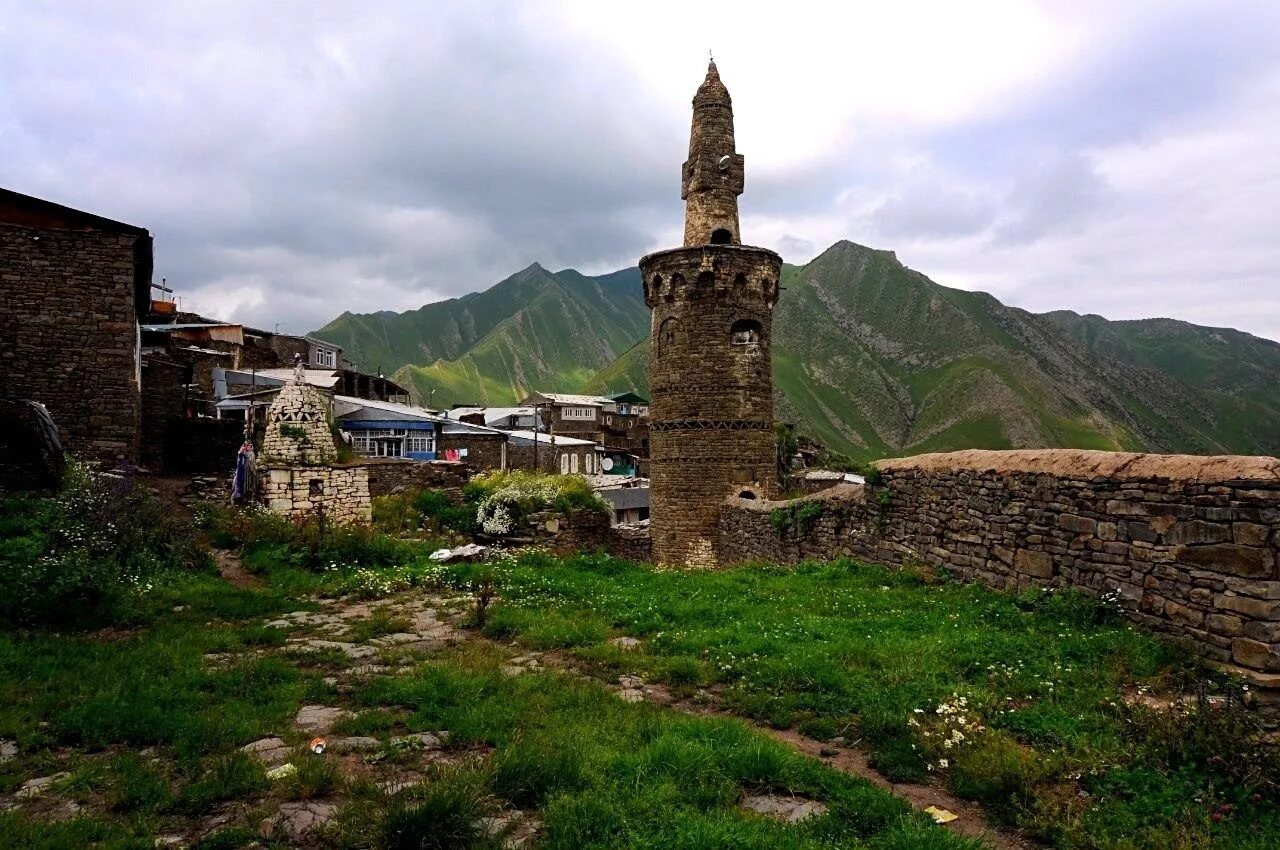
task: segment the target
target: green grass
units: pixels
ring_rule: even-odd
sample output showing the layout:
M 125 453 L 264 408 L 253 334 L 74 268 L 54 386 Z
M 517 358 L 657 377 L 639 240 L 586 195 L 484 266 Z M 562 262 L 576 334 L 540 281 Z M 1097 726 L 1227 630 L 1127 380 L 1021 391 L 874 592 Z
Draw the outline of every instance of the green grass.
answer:
M 1206 710 L 1165 721 L 1124 704 L 1120 694 L 1135 685 L 1174 692 L 1214 678 L 1184 650 L 1148 636 L 1091 601 L 1069 593 L 1006 594 L 914 573 L 840 562 L 787 569 L 760 567 L 713 573 L 659 572 L 600 556 L 561 560 L 529 555 L 500 569 L 501 599 L 491 610 L 486 633 L 533 647 L 569 649 L 608 677 L 633 672 L 691 694 L 696 687 L 714 687 L 732 710 L 780 727 L 795 726 L 817 736 L 841 735 L 870 750 L 874 766 L 900 781 L 943 775 L 955 791 L 986 803 L 994 816 L 1018 824 L 1061 847 L 1191 846 L 1262 847 L 1250 835 L 1280 836 L 1274 758 L 1256 755 L 1256 729 L 1232 725 L 1242 713 Z M 969 719 L 984 728 L 953 751 L 936 745 L 943 728 L 937 707 L 965 696 Z M 643 653 L 624 653 L 604 642 L 618 632 L 643 638 Z M 1226 803 L 1235 808 L 1220 824 L 1209 820 L 1213 807 Z M 1253 765 L 1234 773 L 1212 759 Z M 451 572 L 465 581 L 466 566 Z
M 0 847 L 151 846 L 155 835 L 180 830 L 229 804 L 246 812 L 249 823 L 234 823 L 203 839 L 202 847 L 242 847 L 257 821 L 285 799 L 322 799 L 343 804 L 325 843 L 353 847 L 497 847 L 497 841 L 478 832 L 475 817 L 517 807 L 535 811 L 544 824 L 539 847 L 962 848 L 977 846 L 948 834 L 888 793 L 809 759 L 735 721 L 689 717 L 668 709 L 624 703 L 603 686 L 568 673 L 534 672 L 511 679 L 502 673 L 506 653 L 484 642 L 462 645 L 396 675 L 373 678 L 345 697 L 321 681 L 313 659 L 289 656 L 261 625 L 263 621 L 307 605 L 294 594 L 315 590 L 290 563 L 264 563 L 267 589 L 235 589 L 206 574 L 167 576 L 136 601 L 126 629 L 70 634 L 41 630 L 0 631 L 0 736 L 18 740 L 20 756 L 0 767 L 0 793 L 10 792 L 26 779 L 66 769 L 72 774 L 57 796 L 70 796 L 86 807 L 77 819 L 54 824 L 18 811 L 0 814 Z M 358 713 L 336 733 L 384 736 L 403 730 L 450 730 L 447 751 L 453 764 L 426 766 L 422 785 L 388 798 L 367 779 L 340 774 L 336 759 L 311 757 L 290 720 L 301 704 L 342 704 Z M 829 813 L 798 825 L 781 824 L 739 809 L 742 794 L 769 790 L 806 795 L 828 804 Z M 296 775 L 273 782 L 239 746 L 278 732 L 295 748 Z M 579 629 L 563 628 L 562 643 L 600 642 L 609 632 L 588 618 Z M 381 611 L 358 627 L 367 638 L 404 625 Z M 706 674 L 701 665 L 672 660 L 671 678 L 691 683 Z M 414 752 L 394 752 L 386 763 L 420 765 Z M 347 569 L 317 575 L 323 582 L 374 570 Z

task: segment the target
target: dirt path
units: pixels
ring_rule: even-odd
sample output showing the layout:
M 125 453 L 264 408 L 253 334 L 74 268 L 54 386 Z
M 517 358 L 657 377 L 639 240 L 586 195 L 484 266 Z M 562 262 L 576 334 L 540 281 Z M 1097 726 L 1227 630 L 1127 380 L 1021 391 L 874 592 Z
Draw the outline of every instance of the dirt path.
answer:
M 250 572 L 244 567 L 238 554 L 224 550 L 213 549 L 212 553 L 220 575 L 229 583 L 238 589 L 257 589 L 263 586 L 262 580 Z
M 916 810 L 923 811 L 933 806 L 957 816 L 943 827 L 956 834 L 981 840 L 996 850 L 1033 850 L 1043 846 L 1015 831 L 1004 830 L 989 822 L 979 804 L 959 798 L 936 784 L 894 783 L 870 766 L 868 754 L 859 748 L 820 741 L 806 736 L 793 729 L 778 729 L 741 716 L 710 703 L 677 699 L 665 686 L 644 684 L 636 688 L 634 677 L 623 676 L 620 681 L 624 699 L 630 693 L 643 700 L 691 715 L 731 718 L 775 739 L 809 757 L 817 759 L 844 773 L 860 777 L 906 801 Z M 547 665 L 600 681 L 576 658 L 561 652 L 533 654 Z

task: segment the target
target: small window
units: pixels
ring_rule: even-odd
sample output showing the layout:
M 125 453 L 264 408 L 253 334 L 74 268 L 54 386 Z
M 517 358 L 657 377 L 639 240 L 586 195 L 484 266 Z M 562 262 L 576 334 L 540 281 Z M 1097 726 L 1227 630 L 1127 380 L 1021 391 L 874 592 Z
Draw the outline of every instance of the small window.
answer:
M 754 320 L 739 320 L 732 325 L 730 336 L 731 344 L 735 346 L 759 346 L 761 338 L 761 326 L 759 322 Z
M 732 233 L 727 229 L 721 228 L 712 231 L 710 240 L 711 244 L 730 244 L 732 240 Z
M 328 368 L 333 368 L 336 363 L 335 351 L 331 349 L 321 348 L 315 348 L 315 361 L 320 366 Z
M 679 330 L 679 325 L 678 320 L 674 317 L 670 317 L 663 321 L 660 326 L 658 334 L 658 342 L 660 350 L 675 344 L 678 338 Z

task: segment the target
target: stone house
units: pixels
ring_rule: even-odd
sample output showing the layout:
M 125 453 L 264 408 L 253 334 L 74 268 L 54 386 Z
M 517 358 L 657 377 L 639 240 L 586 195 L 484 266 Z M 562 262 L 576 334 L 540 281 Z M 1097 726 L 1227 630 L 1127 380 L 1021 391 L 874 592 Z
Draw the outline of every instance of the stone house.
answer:
M 508 431 L 508 467 L 514 469 L 537 470 L 549 473 L 594 475 L 602 472 L 601 460 L 602 448 L 590 440 L 573 437 L 529 431 Z
M 644 469 L 648 455 L 648 401 L 630 392 L 605 396 L 547 393 L 530 393 L 520 404 L 538 409 L 548 431 L 589 440 L 605 448 L 608 454 L 608 474 L 632 475 Z
M 0 397 L 36 400 L 46 407 L 57 425 L 63 446 L 71 453 L 111 464 L 137 461 L 142 413 L 138 318 L 148 309 L 153 263 L 153 241 L 147 229 L 0 188 L 0 331 Z

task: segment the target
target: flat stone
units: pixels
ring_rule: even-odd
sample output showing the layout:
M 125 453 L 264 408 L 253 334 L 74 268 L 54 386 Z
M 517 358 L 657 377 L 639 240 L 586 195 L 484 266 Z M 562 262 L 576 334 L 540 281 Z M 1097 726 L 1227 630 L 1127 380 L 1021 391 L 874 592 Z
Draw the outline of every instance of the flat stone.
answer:
M 1243 637 L 1237 637 L 1232 640 L 1232 658 L 1238 663 L 1254 669 L 1266 672 L 1275 672 L 1280 671 L 1280 648 L 1273 644 L 1266 643 Z
M 535 816 L 518 810 L 502 812 L 496 815 L 479 819 L 478 824 L 483 832 L 490 837 L 500 839 L 502 847 L 512 850 L 529 846 L 535 841 L 543 823 Z
M 637 689 L 643 687 L 644 683 L 643 679 L 637 676 L 625 675 L 618 678 L 618 684 L 625 689 Z
M 1225 543 L 1220 544 L 1197 546 L 1180 546 L 1174 550 L 1178 562 L 1250 578 L 1272 578 L 1274 573 L 1275 557 L 1269 549 Z
M 644 691 L 638 688 L 625 688 L 619 691 L 619 696 L 624 702 L 631 703 L 636 703 L 643 702 L 645 698 Z
M 297 801 L 282 804 L 276 814 L 263 821 L 259 829 L 263 836 L 269 838 L 283 837 L 293 839 L 299 839 L 328 822 L 337 814 L 336 805 L 314 801 Z
M 441 747 L 443 739 L 447 737 L 447 732 L 440 735 L 424 732 L 392 737 L 390 742 L 393 747 L 399 748 L 433 750 Z
M 16 757 L 18 753 L 18 748 L 15 741 L 7 739 L 0 739 L 0 764 L 9 761 Z
M 329 742 L 328 750 L 335 753 L 362 752 L 375 751 L 381 748 L 381 743 L 377 738 L 366 736 L 341 737 Z
M 281 628 L 285 629 L 292 628 L 294 624 L 287 620 L 280 619 L 267 622 L 264 625 L 269 628 Z
M 290 648 L 297 652 L 311 652 L 338 651 L 353 660 L 357 660 L 377 655 L 378 649 L 372 646 L 346 642 L 316 639 L 311 639 L 292 644 Z
M 294 718 L 294 725 L 301 731 L 311 734 L 322 735 L 331 731 L 340 721 L 353 717 L 353 712 L 340 708 L 315 705 L 310 705 L 301 707 Z
M 749 795 L 742 800 L 741 807 L 746 810 L 752 811 L 783 822 L 796 823 L 811 817 L 824 814 L 828 807 L 820 802 L 799 797 L 776 795 Z
M 1052 577 L 1054 573 L 1053 560 L 1052 555 L 1048 552 L 1024 549 L 1019 549 L 1015 554 L 1014 567 L 1018 572 L 1035 577 L 1046 578 Z
M 28 799 L 38 797 L 51 790 L 52 786 L 67 779 L 72 775 L 68 772 L 60 772 L 50 775 L 31 779 L 24 782 L 15 794 L 16 799 Z
M 168 834 L 155 837 L 153 843 L 154 847 L 175 847 L 182 846 L 186 840 L 184 836 L 176 834 Z
M 280 737 L 269 737 L 241 746 L 241 751 L 246 752 L 268 766 L 278 765 L 288 760 L 290 753 L 290 749 Z
M 390 669 L 387 665 L 373 664 L 356 665 L 344 671 L 349 675 L 359 677 L 371 676 L 388 672 Z
M 422 636 L 412 633 L 403 632 L 384 635 L 369 642 L 381 647 L 395 646 L 403 644 L 411 643 L 422 640 Z
M 635 638 L 627 636 L 613 638 L 609 640 L 610 644 L 625 651 L 633 651 L 639 649 L 641 645 L 641 641 Z

